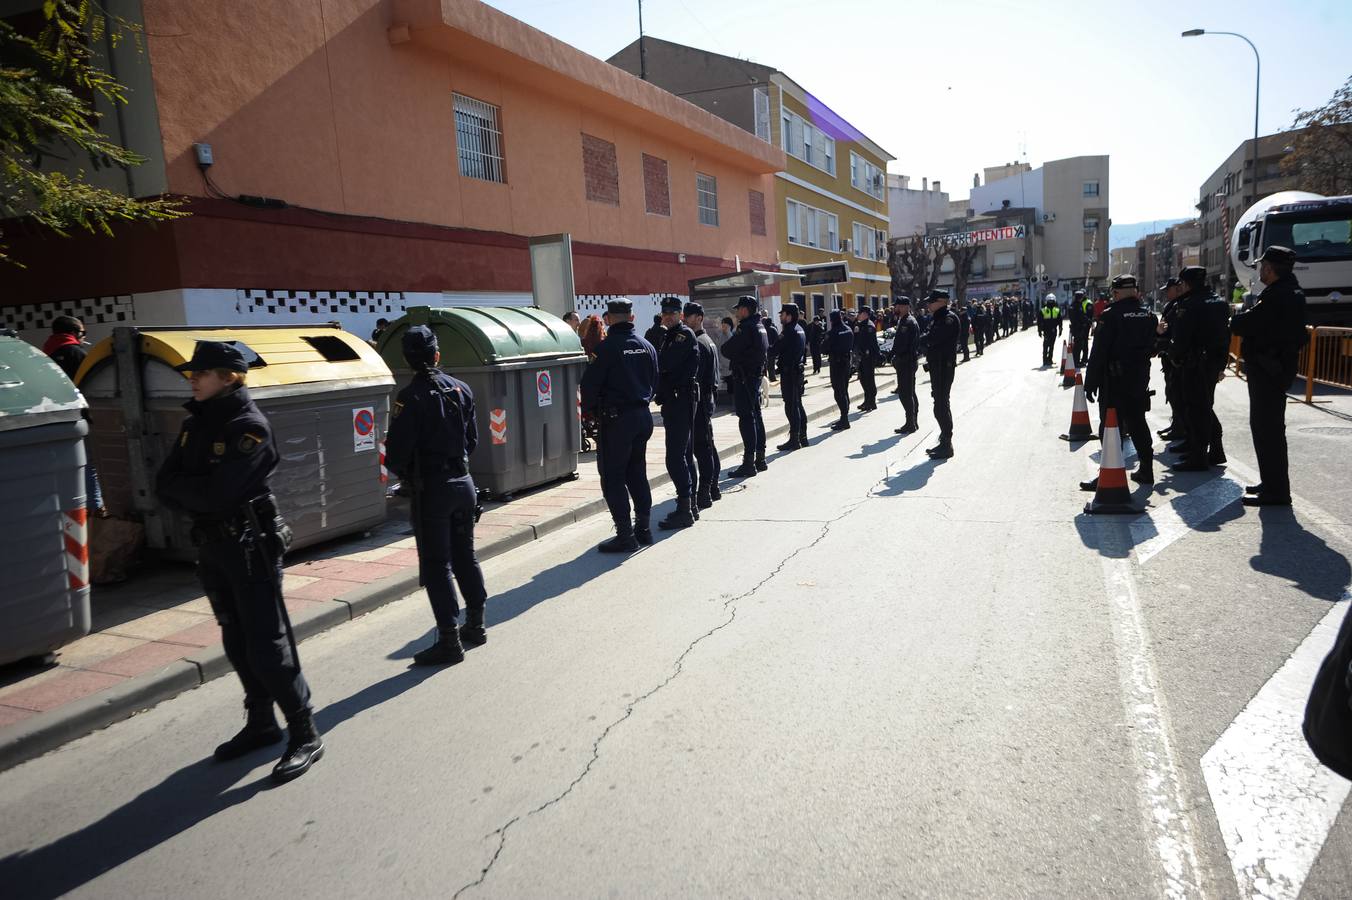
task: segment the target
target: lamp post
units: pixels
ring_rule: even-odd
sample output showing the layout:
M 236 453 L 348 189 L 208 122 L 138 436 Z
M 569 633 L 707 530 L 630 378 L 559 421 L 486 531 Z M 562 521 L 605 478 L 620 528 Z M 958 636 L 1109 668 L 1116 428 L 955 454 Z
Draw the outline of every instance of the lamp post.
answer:
M 1206 35 L 1227 35 L 1239 38 L 1249 45 L 1254 52 L 1256 64 L 1254 128 L 1253 144 L 1251 154 L 1251 161 L 1254 196 L 1257 200 L 1259 174 L 1257 169 L 1259 128 L 1259 101 L 1261 81 L 1261 60 L 1256 47 L 1248 38 L 1238 33 L 1219 31 L 1207 31 L 1203 29 L 1192 29 L 1182 32 L 1181 37 L 1192 37 Z M 1243 199 L 1241 178 L 1241 199 Z

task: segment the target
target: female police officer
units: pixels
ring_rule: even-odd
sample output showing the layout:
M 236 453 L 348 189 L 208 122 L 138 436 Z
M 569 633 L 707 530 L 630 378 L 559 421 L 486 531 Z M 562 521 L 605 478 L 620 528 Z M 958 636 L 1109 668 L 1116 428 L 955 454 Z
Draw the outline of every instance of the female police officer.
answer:
M 426 589 L 438 628 L 437 642 L 414 655 L 415 665 L 454 665 L 464 660 L 463 643 L 473 646 L 485 644 L 484 611 L 487 596 L 483 576 L 475 554 L 473 536 L 478 492 L 468 470 L 468 458 L 478 444 L 473 395 L 467 384 L 437 369 L 440 358 L 436 336 L 427 326 L 412 326 L 401 338 L 405 360 L 417 371 L 412 381 L 397 397 L 386 442 L 386 466 L 410 484 L 413 498 L 412 516 L 419 556 L 420 582 Z M 465 625 L 457 629 L 458 608 L 452 575 L 465 596 L 467 612 Z
M 247 720 L 242 731 L 215 749 L 216 760 L 230 760 L 282 739 L 272 708 L 275 701 L 288 722 L 289 744 L 272 773 L 275 780 L 288 781 L 306 772 L 325 750 L 312 715 L 309 687 L 303 675 L 282 598 L 281 583 L 282 554 L 290 534 L 280 519 L 267 482 L 280 458 L 267 420 L 252 401 L 245 383 L 248 367 L 240 351 L 229 343 L 198 341 L 192 359 L 176 369 L 190 374 L 193 399 L 184 406 L 190 413 L 171 452 L 157 475 L 156 494 L 167 505 L 192 517 L 191 535 L 198 552 L 198 574 L 221 629 L 224 649 L 243 686 Z

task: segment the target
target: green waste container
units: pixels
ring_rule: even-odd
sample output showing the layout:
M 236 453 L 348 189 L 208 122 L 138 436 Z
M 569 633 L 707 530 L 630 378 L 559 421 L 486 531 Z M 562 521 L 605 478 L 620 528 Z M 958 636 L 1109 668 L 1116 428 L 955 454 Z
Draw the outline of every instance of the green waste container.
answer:
M 84 419 L 85 401 L 60 368 L 38 349 L 16 338 L 0 337 L 0 505 L 7 535 L 0 543 L 0 569 L 4 574 L 4 585 L 0 592 L 0 664 L 46 654 L 90 632 L 90 618 L 84 438 L 89 429 Z
M 479 442 L 470 459 L 470 470 L 477 486 L 498 499 L 508 499 L 514 492 L 556 480 L 575 476 L 581 444 L 577 389 L 587 362 L 576 333 L 562 319 L 534 307 L 466 307 L 444 308 L 414 307 L 385 330 L 377 348 L 396 376 L 396 393 L 413 378 L 402 353 L 402 336 L 409 327 L 427 324 L 437 335 L 443 369 L 466 382 L 474 393 Z

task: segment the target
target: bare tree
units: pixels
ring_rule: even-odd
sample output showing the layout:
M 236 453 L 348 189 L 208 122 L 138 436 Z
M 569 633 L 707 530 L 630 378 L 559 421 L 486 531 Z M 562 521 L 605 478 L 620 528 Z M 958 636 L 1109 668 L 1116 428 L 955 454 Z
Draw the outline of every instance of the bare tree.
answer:
M 1308 110 L 1297 110 L 1292 128 L 1304 129 L 1294 137 L 1291 152 L 1282 160 L 1281 167 L 1284 174 L 1299 177 L 1301 189 L 1332 196 L 1352 193 L 1352 77 L 1349 77 L 1324 106 Z
M 947 254 L 954 262 L 954 271 L 953 302 L 957 303 L 966 300 L 965 292 L 974 261 L 981 248 L 978 244 L 947 249 Z
M 944 256 L 948 253 L 940 243 L 928 247 L 920 234 L 907 238 L 894 238 L 887 241 L 888 263 L 891 280 L 891 291 L 893 296 L 908 296 L 920 300 L 936 285 Z

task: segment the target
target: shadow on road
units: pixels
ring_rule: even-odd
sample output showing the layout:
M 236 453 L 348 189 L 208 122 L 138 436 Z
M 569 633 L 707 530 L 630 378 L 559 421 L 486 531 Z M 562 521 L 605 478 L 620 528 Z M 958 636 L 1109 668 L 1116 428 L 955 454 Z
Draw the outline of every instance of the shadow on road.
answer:
M 913 493 L 922 489 L 927 483 L 937 468 L 946 461 L 929 459 L 886 479 L 886 488 L 877 492 L 875 496 L 884 497 L 898 496 L 907 493 Z
M 1289 581 L 1312 598 L 1335 603 L 1344 597 L 1352 580 L 1352 566 L 1345 557 L 1303 526 L 1289 507 L 1260 507 L 1258 511 L 1261 534 L 1258 554 L 1250 558 L 1250 565 L 1256 571 Z
M 860 446 L 859 452 L 846 456 L 850 459 L 863 459 L 889 449 L 903 439 L 901 435 L 891 434 L 877 441 Z

